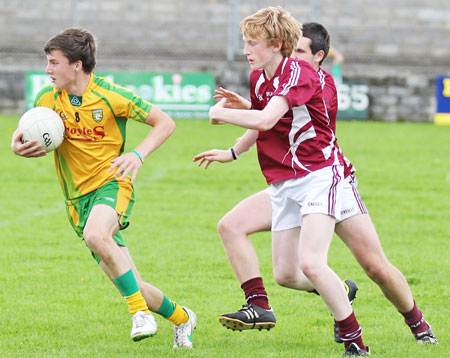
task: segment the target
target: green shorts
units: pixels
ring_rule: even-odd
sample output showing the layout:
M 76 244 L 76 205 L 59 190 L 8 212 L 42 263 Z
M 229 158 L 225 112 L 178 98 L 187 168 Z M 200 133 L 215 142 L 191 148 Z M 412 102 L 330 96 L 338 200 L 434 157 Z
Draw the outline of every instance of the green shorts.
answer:
M 121 231 L 129 226 L 128 218 L 135 200 L 133 187 L 129 182 L 112 180 L 94 191 L 78 198 L 66 200 L 66 208 L 69 220 L 79 238 L 83 240 L 83 231 L 90 213 L 94 205 L 101 204 L 105 204 L 113 208 L 119 216 L 118 220 Z M 113 236 L 114 241 L 120 246 L 127 246 L 120 231 Z M 91 251 L 93 257 L 100 263 L 100 258 Z

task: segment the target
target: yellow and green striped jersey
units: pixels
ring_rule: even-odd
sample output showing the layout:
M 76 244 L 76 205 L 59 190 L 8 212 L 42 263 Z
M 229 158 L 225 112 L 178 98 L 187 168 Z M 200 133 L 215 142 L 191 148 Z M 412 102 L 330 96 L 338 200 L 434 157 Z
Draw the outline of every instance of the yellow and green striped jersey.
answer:
M 82 96 L 69 95 L 65 90 L 56 90 L 53 85 L 46 86 L 38 93 L 34 105 L 48 107 L 56 111 L 62 117 L 65 127 L 65 138 L 61 145 L 54 152 L 56 171 L 66 199 L 73 199 L 91 192 L 113 179 L 114 172 L 110 172 L 111 160 L 123 153 L 126 136 L 126 122 L 128 118 L 144 122 L 150 112 L 152 104 L 144 100 L 128 89 L 118 86 L 104 78 L 91 74 L 90 82 Z

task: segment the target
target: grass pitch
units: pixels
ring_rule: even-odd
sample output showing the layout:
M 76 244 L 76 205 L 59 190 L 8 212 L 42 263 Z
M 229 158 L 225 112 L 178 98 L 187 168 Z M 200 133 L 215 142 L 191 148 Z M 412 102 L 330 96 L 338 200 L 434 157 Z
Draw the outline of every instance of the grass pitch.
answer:
M 265 284 L 279 321 L 272 331 L 233 332 L 220 326 L 217 320 L 219 313 L 237 310 L 244 302 L 244 297 L 228 263 L 216 229 L 217 221 L 241 199 L 265 187 L 253 149 L 233 163 L 223 164 L 214 163 L 208 170 L 197 168 L 191 160 L 198 152 L 213 148 L 228 148 L 244 130 L 230 126 L 210 126 L 206 120 L 178 120 L 176 133 L 148 159 L 139 173 L 135 187 L 137 199 L 131 218 L 131 225 L 124 233 L 132 255 L 143 277 L 164 291 L 168 297 L 195 310 L 199 319 L 192 351 L 172 351 L 172 326 L 158 315 L 159 332 L 155 337 L 134 344 L 129 337 L 131 323 L 125 302 L 96 264 L 82 242 L 78 241 L 67 220 L 62 193 L 55 175 L 52 154 L 36 160 L 16 157 L 9 149 L 10 138 L 18 120 L 17 116 L 1 116 L 0 121 L 1 152 L 0 193 L 1 216 L 0 221 L 0 357 L 260 357 L 340 357 L 344 347 L 333 342 L 332 318 L 319 297 L 278 287 L 271 273 L 270 233 L 255 234 L 252 240 L 258 253 Z M 440 342 L 439 346 L 420 346 L 416 344 L 401 316 L 367 277 L 338 237 L 333 241 L 328 262 L 341 277 L 355 279 L 360 288 L 353 308 L 364 330 L 364 338 L 374 357 L 449 357 L 449 298 L 450 127 L 438 127 L 428 124 L 357 122 L 338 122 L 339 143 L 358 170 L 359 190 L 371 214 L 387 256 L 406 276 L 419 306 L 432 326 Z M 143 138 L 143 125 L 129 122 L 127 141 L 129 150 Z

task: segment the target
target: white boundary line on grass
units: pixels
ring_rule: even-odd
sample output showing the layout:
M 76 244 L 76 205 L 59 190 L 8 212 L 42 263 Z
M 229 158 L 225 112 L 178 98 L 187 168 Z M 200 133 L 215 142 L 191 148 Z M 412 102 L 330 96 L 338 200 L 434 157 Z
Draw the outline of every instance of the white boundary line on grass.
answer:
M 50 215 L 59 211 L 63 209 L 65 214 L 65 205 L 61 203 L 55 206 L 51 207 L 44 208 L 40 210 L 35 211 L 31 211 L 19 216 L 17 216 L 10 220 L 0 222 L 0 228 L 3 228 L 14 225 L 18 225 L 18 223 L 24 224 L 28 219 L 36 217 Z M 155 171 L 153 176 L 150 176 L 144 179 L 146 181 L 142 184 L 144 185 L 149 182 L 159 181 L 167 175 L 168 170 L 165 168 L 157 168 Z
M 61 210 L 65 211 L 65 207 L 62 203 L 53 207 L 45 208 L 44 208 L 40 210 L 29 212 L 19 216 L 17 216 L 10 220 L 3 222 L 0 223 L 0 228 L 3 228 L 8 226 L 17 225 L 20 223 L 22 226 L 28 219 L 36 217 L 49 215 L 57 212 Z

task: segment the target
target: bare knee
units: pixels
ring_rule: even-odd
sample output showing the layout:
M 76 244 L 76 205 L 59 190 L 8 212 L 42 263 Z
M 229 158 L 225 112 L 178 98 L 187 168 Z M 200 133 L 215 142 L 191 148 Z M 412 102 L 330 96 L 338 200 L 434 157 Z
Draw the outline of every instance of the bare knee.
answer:
M 278 272 L 274 272 L 274 277 L 276 282 L 281 286 L 290 288 L 292 285 L 293 280 L 294 282 L 294 278 L 292 275 L 285 273 Z
M 281 286 L 289 288 L 293 288 L 298 279 L 297 274 L 298 273 L 293 270 L 295 269 L 286 268 L 282 268 L 274 266 L 273 273 L 275 281 Z
M 382 283 L 388 281 L 390 275 L 389 271 L 392 266 L 389 262 L 385 261 L 374 260 L 366 262 L 363 266 L 363 268 L 370 279 L 377 283 Z
M 83 232 L 83 236 L 86 243 L 89 248 L 96 253 L 98 253 L 108 240 L 108 237 L 100 232 L 101 231 L 93 230 L 86 230 Z
M 225 236 L 232 231 L 232 228 L 230 220 L 228 220 L 227 216 L 223 216 L 218 223 L 217 229 L 221 237 Z
M 324 270 L 327 266 L 325 262 L 325 264 L 321 264 L 319 261 L 315 261 L 303 260 L 300 265 L 300 267 L 305 276 L 313 283 L 316 279 Z
M 241 229 L 239 224 L 234 220 L 226 215 L 219 221 L 217 228 L 220 236 L 224 244 L 231 242 L 234 240 L 246 235 L 245 230 Z

